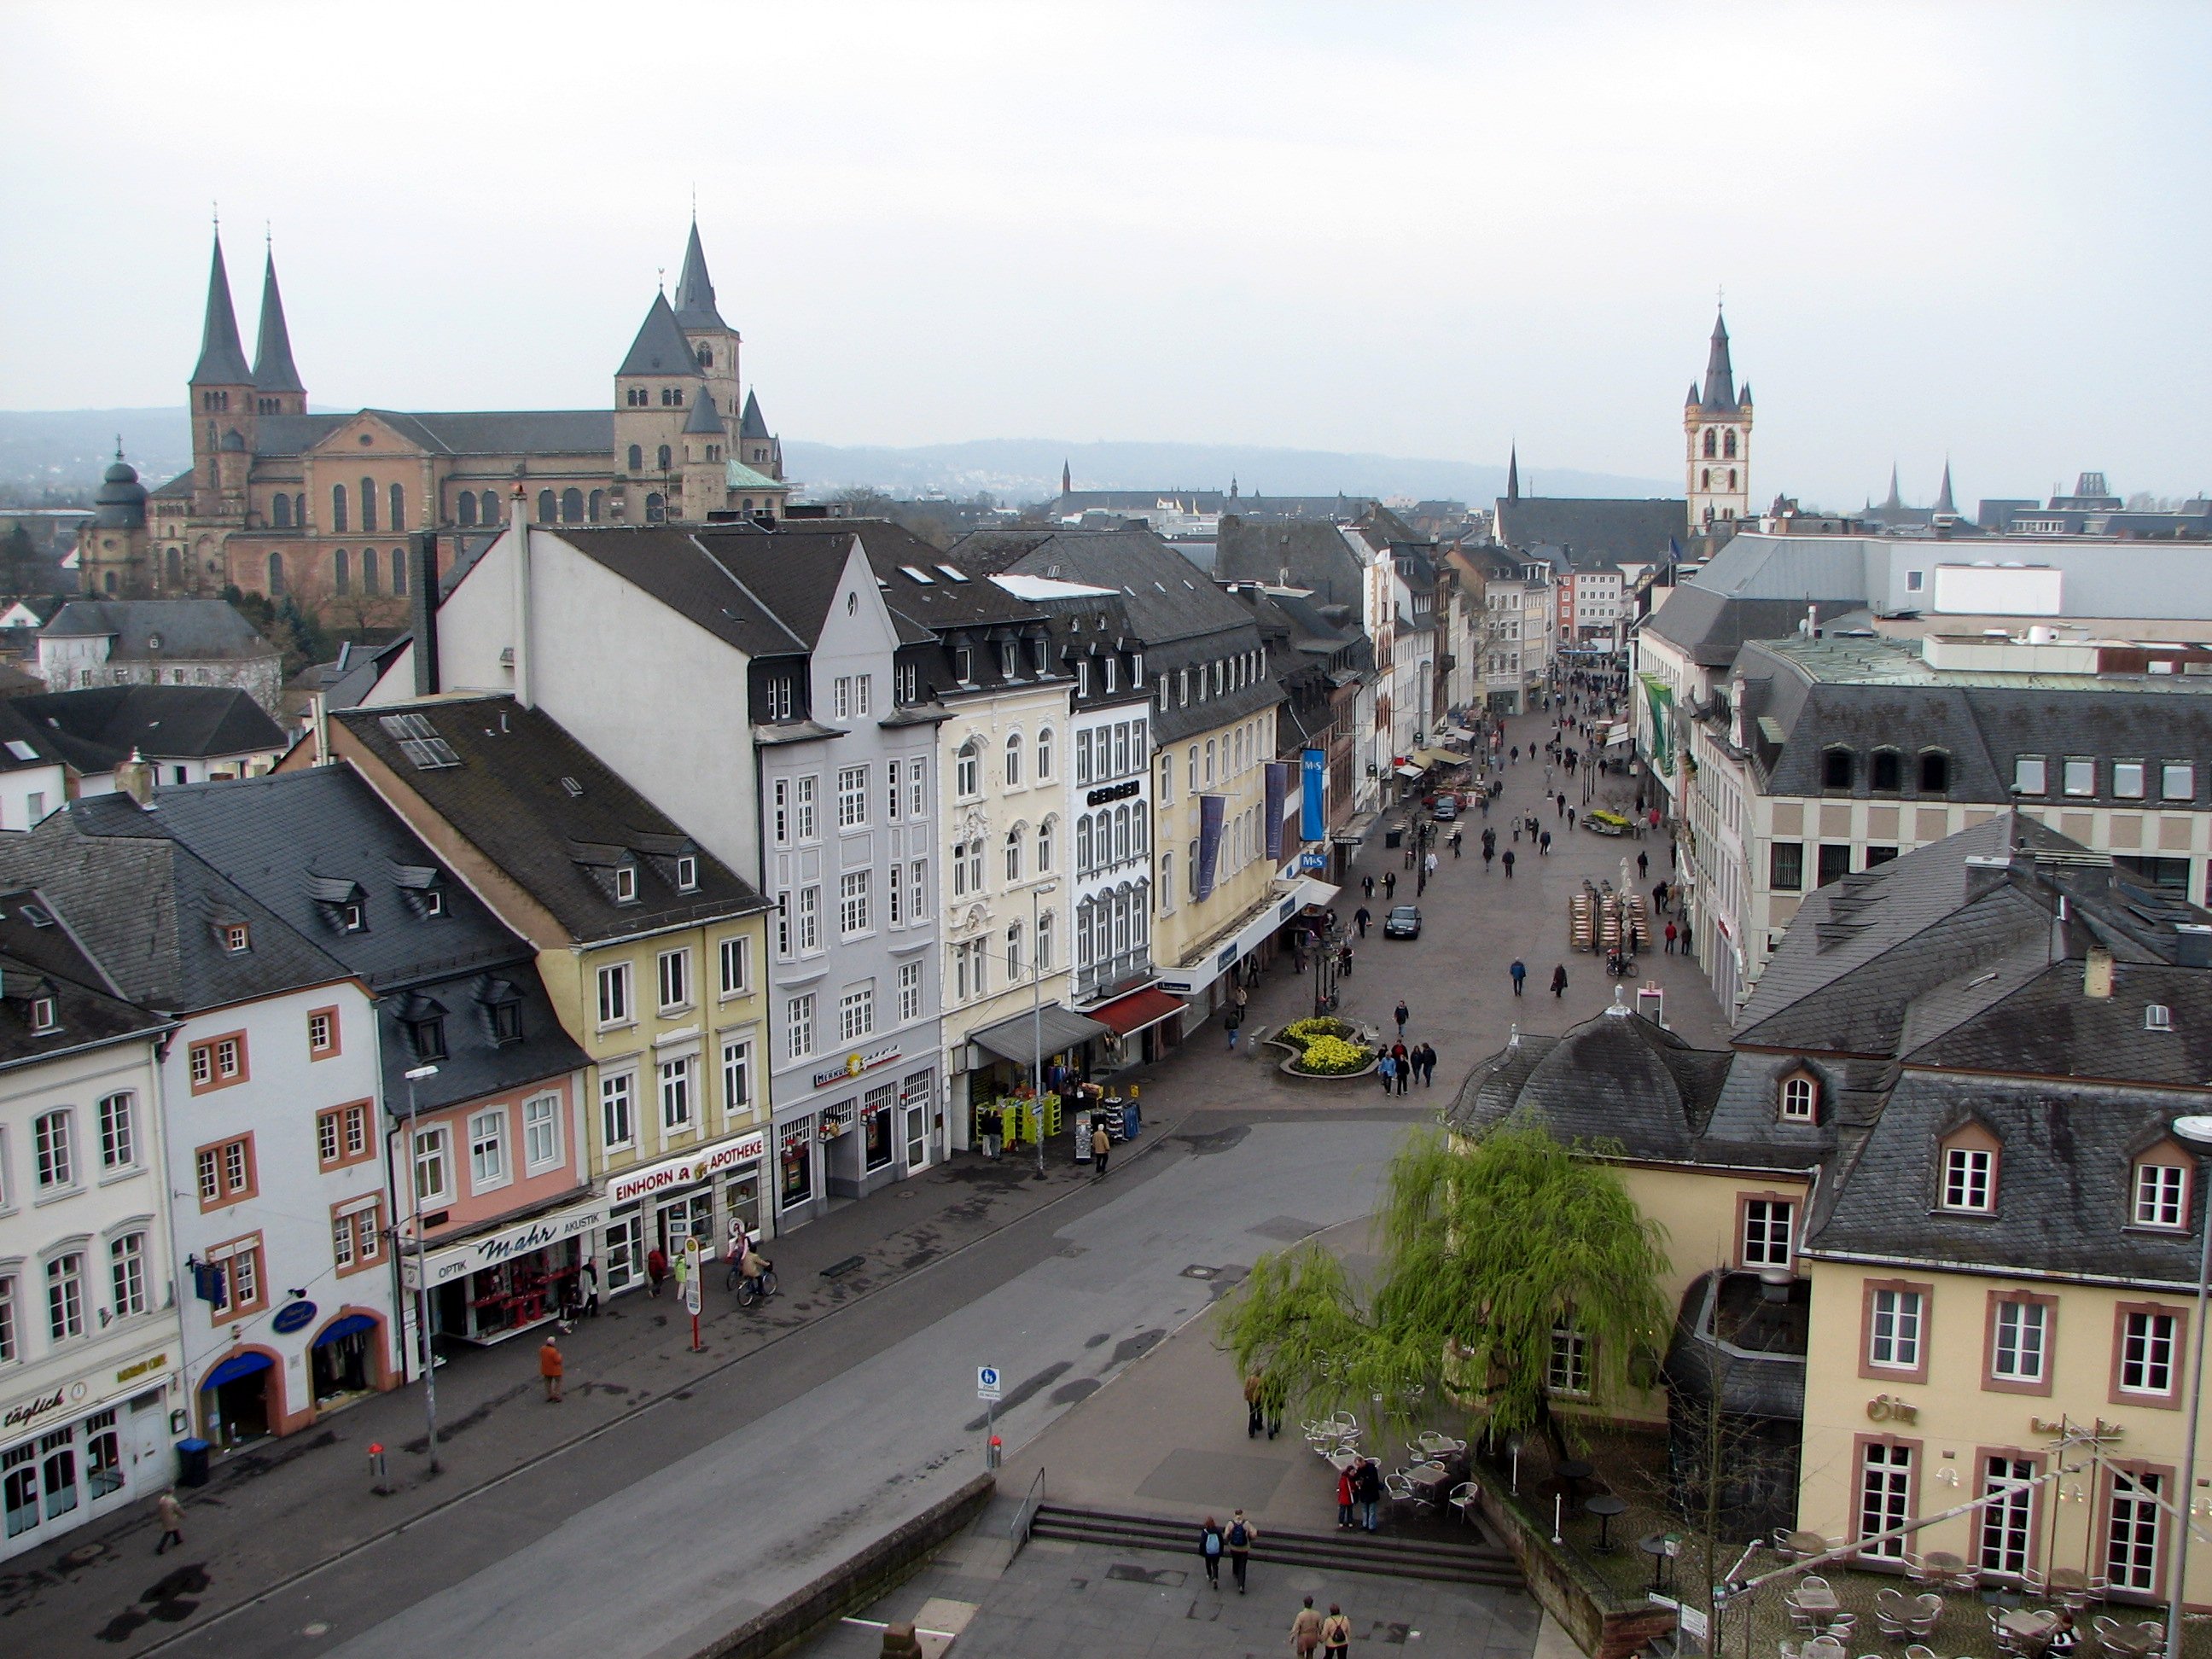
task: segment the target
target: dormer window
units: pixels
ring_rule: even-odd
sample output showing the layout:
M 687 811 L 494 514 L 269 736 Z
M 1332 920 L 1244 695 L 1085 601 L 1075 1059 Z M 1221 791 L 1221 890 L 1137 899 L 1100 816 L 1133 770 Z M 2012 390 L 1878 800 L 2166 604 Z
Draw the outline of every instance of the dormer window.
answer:
M 613 882 L 616 902 L 619 904 L 634 903 L 637 899 L 637 873 L 634 866 L 623 865 L 616 867 L 613 872 Z
M 243 953 L 250 948 L 250 934 L 248 927 L 244 924 L 228 924 L 222 929 L 222 945 L 225 951 L 231 954 Z
M 1932 750 L 1921 752 L 1918 760 L 1918 789 L 1923 795 L 1939 795 L 1947 793 L 1949 785 L 1950 761 L 1948 753 Z
M 698 885 L 697 860 L 696 855 L 680 855 L 676 860 L 676 884 L 678 890 L 687 893 L 696 890 Z
M 423 890 L 421 898 L 422 914 L 427 917 L 434 917 L 445 915 L 445 907 L 441 890 L 434 887 Z
M 51 994 L 41 994 L 32 997 L 30 1004 L 32 1031 L 35 1034 L 47 1034 L 58 1030 L 58 999 Z
M 364 906 L 357 901 L 347 902 L 341 907 L 341 919 L 343 930 L 348 933 L 364 932 L 366 924 Z
M 410 1044 L 418 1060 L 427 1062 L 444 1060 L 448 1056 L 444 1038 L 444 1024 L 442 1016 L 434 1014 L 408 1021 L 408 1032 Z
M 2154 1003 L 2146 1006 L 2144 1024 L 2146 1030 L 2157 1031 L 2170 1031 L 2172 1028 L 2169 1006 Z
M 1968 1123 L 1945 1137 L 1940 1146 L 1939 1206 L 1946 1211 L 1986 1214 L 1994 1212 L 2000 1146 L 1994 1135 L 1979 1123 Z
M 1000 678 L 1005 680 L 1013 680 L 1018 672 L 1018 648 L 1015 643 L 1009 641 L 1002 644 L 1000 647 Z
M 1810 1073 L 1802 1071 L 1790 1073 L 1782 1080 L 1779 1091 L 1779 1115 L 1784 1121 L 1810 1123 L 1817 1121 L 1819 1100 L 1819 1084 Z
M 494 1004 L 492 1016 L 495 1042 L 501 1046 L 520 1041 L 522 1034 L 520 1002 L 509 1000 Z
M 2170 1148 L 2161 1147 L 2160 1152 L 2147 1156 L 2135 1165 L 2131 1217 L 2136 1226 L 2179 1231 L 2187 1229 L 2191 1205 L 2190 1167 L 2185 1163 L 2166 1161 L 2160 1154 L 2170 1153 Z
M 1901 757 L 1897 750 L 1883 749 L 1875 751 L 1871 757 L 1869 787 L 1875 793 L 1893 793 L 1900 791 L 1902 772 Z
M 1822 787 L 1827 789 L 1848 789 L 1851 787 L 1853 775 L 1853 755 L 1850 750 L 1844 748 L 1830 748 L 1822 752 Z
M 973 651 L 968 647 L 955 647 L 952 653 L 953 668 L 956 680 L 963 684 L 972 684 L 974 679 Z

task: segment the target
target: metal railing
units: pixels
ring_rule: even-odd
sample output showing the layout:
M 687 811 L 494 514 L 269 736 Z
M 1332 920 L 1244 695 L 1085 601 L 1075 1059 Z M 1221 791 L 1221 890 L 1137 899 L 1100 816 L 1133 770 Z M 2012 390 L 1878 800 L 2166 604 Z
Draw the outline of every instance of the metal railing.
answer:
M 1043 1499 L 1045 1474 L 1042 1466 L 1034 1477 L 1012 1519 L 1010 1528 L 1010 1540 L 1014 1555 L 1018 1556 L 1028 1540 L 1036 1512 Z

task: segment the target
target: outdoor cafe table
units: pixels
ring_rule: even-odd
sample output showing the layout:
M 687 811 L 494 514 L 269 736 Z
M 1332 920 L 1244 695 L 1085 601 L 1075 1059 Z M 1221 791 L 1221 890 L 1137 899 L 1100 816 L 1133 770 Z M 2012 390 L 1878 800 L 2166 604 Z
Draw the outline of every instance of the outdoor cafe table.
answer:
M 2057 1620 L 2056 1613 L 2045 1609 L 2014 1608 L 1999 1614 L 1997 1622 L 2014 1635 L 2033 1639 L 2047 1636 L 2056 1626 Z
M 1406 1472 L 1411 1486 L 1432 1500 L 1441 1490 L 1451 1483 L 1451 1472 L 1441 1463 L 1430 1462 L 1410 1468 Z
M 1790 1553 L 1801 1557 L 1811 1557 L 1826 1553 L 1829 1547 L 1827 1541 L 1821 1534 L 1808 1531 L 1799 1530 L 1787 1534 L 1787 1546 Z
M 1826 1613 L 1838 1610 L 1839 1604 L 1833 1589 L 1827 1585 L 1801 1583 L 1790 1589 L 1790 1597 L 1796 1606 L 1807 1612 Z
M 2123 1626 L 2099 1632 L 2099 1640 L 2107 1652 L 2125 1656 L 2136 1659 L 2153 1651 L 2161 1644 L 2162 1637 L 2154 1632 Z
M 1601 1537 L 1596 1547 L 1599 1553 L 1610 1554 L 1614 1550 L 1610 1541 L 1609 1530 L 1610 1521 L 1613 1516 L 1625 1513 L 1629 1507 L 1626 1501 L 1612 1493 L 1601 1493 L 1587 1500 L 1583 1506 L 1586 1512 L 1597 1516 L 1601 1522 Z
M 1363 1455 L 1353 1449 L 1340 1449 L 1326 1454 L 1325 1461 L 1341 1474 L 1355 1469 L 1364 1460 Z

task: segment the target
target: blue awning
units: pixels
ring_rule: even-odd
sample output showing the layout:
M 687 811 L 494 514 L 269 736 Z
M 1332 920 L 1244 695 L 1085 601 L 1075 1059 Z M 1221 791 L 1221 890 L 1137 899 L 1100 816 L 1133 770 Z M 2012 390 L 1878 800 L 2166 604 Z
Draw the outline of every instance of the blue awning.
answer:
M 312 1346 L 316 1348 L 325 1346 L 352 1335 L 372 1331 L 376 1328 L 377 1321 L 370 1316 L 356 1314 L 337 1320 L 315 1337 Z
M 200 1385 L 203 1390 L 214 1389 L 272 1367 L 273 1360 L 265 1353 L 250 1351 L 234 1355 L 219 1364 L 207 1375 Z

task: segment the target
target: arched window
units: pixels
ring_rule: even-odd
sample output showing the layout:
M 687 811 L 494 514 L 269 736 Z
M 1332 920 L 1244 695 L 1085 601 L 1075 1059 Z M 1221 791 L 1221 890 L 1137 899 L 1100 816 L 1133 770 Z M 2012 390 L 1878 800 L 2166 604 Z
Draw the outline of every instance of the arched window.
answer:
M 1729 430 L 1724 434 L 1723 446 L 1723 455 L 1725 459 L 1734 459 L 1737 454 L 1737 435 L 1734 430 Z
M 115 570 L 110 569 L 104 574 L 104 583 L 106 591 L 111 595 L 118 592 L 118 577 Z M 81 671 L 88 676 L 90 671 Z M 276 556 L 272 555 L 272 560 Z
M 281 594 L 285 592 L 283 558 L 281 552 L 272 552 L 267 557 L 267 592 L 272 595 Z
M 294 520 L 296 526 L 305 530 L 307 526 L 307 518 L 306 509 L 306 495 L 304 490 L 293 497 Z
M 1005 744 L 1005 765 L 1006 782 L 1008 787 L 1018 787 L 1021 783 L 1023 741 L 1020 732 L 1009 733 Z
M 1126 805 L 1116 809 L 1115 815 L 1114 842 L 1114 855 L 1115 863 L 1126 860 L 1130 855 L 1129 824 L 1129 808 Z
M 275 527 L 283 528 L 290 528 L 291 514 L 291 501 L 289 495 L 280 492 L 272 500 L 272 521 Z
M 1784 1121 L 1810 1123 L 1816 1121 L 1819 1095 L 1817 1080 L 1810 1074 L 1800 1070 L 1790 1073 L 1781 1081 L 1778 1097 L 1779 1115 Z
M 1143 857 L 1148 844 L 1148 815 L 1146 805 L 1140 799 L 1131 805 L 1131 837 L 1132 856 Z
M 646 500 L 646 515 L 648 522 L 661 522 L 665 518 L 665 504 L 663 496 L 658 491 L 647 495 Z
M 670 468 L 672 464 L 672 450 L 668 445 L 659 446 L 657 465 L 659 469 L 665 471 Z
M 557 507 L 554 493 L 550 488 L 540 491 L 538 499 L 538 522 L 550 525 L 556 520 Z
M 1737 471 L 1734 467 L 1728 470 L 1727 477 L 1728 488 L 1731 490 L 1736 489 L 1737 484 Z
M 501 520 L 501 514 L 497 495 L 494 491 L 487 489 L 482 493 L 482 522 L 487 526 L 497 525 Z
M 1092 901 L 1085 899 L 1079 905 L 1076 941 L 1078 968 L 1088 968 L 1093 960 L 1093 919 L 1094 905 Z
M 374 596 L 380 592 L 378 550 L 372 546 L 362 549 L 362 590 L 364 595 Z
M 584 501 L 582 491 L 571 486 L 563 491 L 561 499 L 561 516 L 563 523 L 574 523 L 583 521 Z
M 604 495 L 604 491 L 594 489 L 589 493 L 586 507 L 586 515 L 589 521 L 594 523 L 600 522 Z
M 1010 982 L 1017 980 L 1022 975 L 1022 928 L 1018 922 L 1010 924 L 1006 931 L 1005 945 L 1006 977 Z
M 348 490 L 343 484 L 337 484 L 331 488 L 331 532 L 343 534 L 348 528 Z
M 1131 939 L 1133 949 L 1142 951 L 1148 942 L 1149 882 L 1140 879 L 1136 884 L 1133 896 Z
M 1700 488 L 1704 489 L 1710 489 L 1711 483 L 1711 469 L 1702 469 Z
M 1076 866 L 1078 876 L 1089 875 L 1093 865 L 1093 853 L 1091 820 L 1088 815 L 1079 817 L 1076 835 Z
M 349 556 L 347 549 L 340 547 L 333 553 L 333 592 L 342 597 L 351 592 Z
M 1824 750 L 1822 760 L 1822 787 L 1829 789 L 1849 789 L 1853 784 L 1853 754 L 1850 749 L 1838 747 Z
M 972 736 L 957 750 L 956 757 L 956 795 L 960 798 L 969 798 L 980 793 L 980 743 Z
M 172 547 L 167 551 L 167 559 L 168 584 L 173 590 L 179 589 L 183 586 L 182 556 L 181 549 Z
M 1036 751 L 1036 775 L 1039 782 L 1049 781 L 1053 775 L 1053 730 L 1048 726 L 1041 728 L 1037 736 Z
M 1898 793 L 1901 787 L 1901 757 L 1897 750 L 1887 749 L 1875 750 L 1870 760 L 1869 788 L 1877 793 Z
M 1128 952 L 1130 943 L 1130 890 L 1126 886 L 1117 890 L 1114 903 L 1113 925 L 1114 928 L 1113 953 L 1116 957 L 1125 957 Z
M 1166 908 L 1171 910 L 1176 890 L 1173 872 L 1173 853 L 1170 851 L 1162 853 L 1159 862 L 1159 884 L 1163 894 L 1166 896 Z
M 407 566 L 404 549 L 394 547 L 390 551 L 391 590 L 393 596 L 404 596 L 407 592 Z
M 473 491 L 462 491 L 458 501 L 458 523 L 464 527 L 471 527 L 476 526 L 477 515 L 477 498 Z
M 710 369 L 713 366 L 713 353 L 710 346 L 702 344 L 696 348 L 696 356 L 699 366 L 703 369 Z
M 1010 884 L 1018 882 L 1021 878 L 1020 866 L 1023 844 L 1025 837 L 1023 828 L 1018 825 L 1007 832 L 1005 845 L 1006 878 Z
M 628 468 L 633 471 L 642 470 L 642 453 L 641 447 L 633 443 L 628 448 Z
M 359 486 L 362 528 L 364 532 L 373 532 L 376 529 L 377 507 L 377 493 L 374 480 L 363 477 Z
M 1717 452 L 1717 433 L 1710 428 L 1703 435 L 1703 455 L 1708 459 L 1715 458 Z
M 1942 794 L 1947 793 L 1948 786 L 1949 763 L 1948 754 L 1940 750 L 1926 750 L 1919 757 L 1918 777 L 1919 792 L 1924 794 Z
M 394 533 L 405 530 L 404 491 L 403 484 L 394 481 L 388 487 L 389 523 L 387 528 Z M 364 524 L 364 530 L 374 526 Z
M 1036 869 L 1040 874 L 1049 874 L 1054 867 L 1054 842 L 1056 828 L 1056 818 L 1048 817 L 1040 826 L 1037 837 Z
M 1049 973 L 1053 970 L 1054 954 L 1053 951 L 1054 913 L 1048 909 L 1040 913 L 1036 924 L 1036 969 L 1039 974 Z

